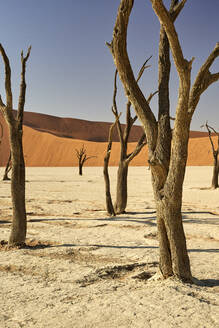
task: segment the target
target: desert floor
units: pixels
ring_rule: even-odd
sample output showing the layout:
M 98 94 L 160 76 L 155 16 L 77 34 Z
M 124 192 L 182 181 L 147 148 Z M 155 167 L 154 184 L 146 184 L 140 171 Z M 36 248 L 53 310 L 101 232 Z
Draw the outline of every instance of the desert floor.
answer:
M 219 228 L 219 190 L 208 190 L 211 181 L 212 167 L 188 167 L 185 179 L 183 201 L 183 219 L 193 276 L 197 279 L 195 285 L 185 284 L 171 278 L 165 281 L 153 279 L 158 267 L 158 244 L 156 234 L 156 215 L 151 186 L 150 171 L 143 167 L 129 167 L 129 192 L 127 213 L 111 219 L 105 215 L 105 195 L 102 168 L 85 167 L 83 177 L 78 176 L 77 168 L 27 168 L 26 198 L 27 202 L 28 226 L 27 238 L 29 246 L 23 249 L 15 249 L 7 250 L 3 242 L 0 248 L 0 278 L 1 282 L 0 313 L 0 328 L 7 328 L 45 328 L 92 328 L 167 327 L 219 327 Z M 7 240 L 9 236 L 11 219 L 10 182 L 0 181 L 0 240 Z M 110 168 L 112 195 L 115 199 L 116 168 Z M 4 169 L 0 168 L 0 177 Z

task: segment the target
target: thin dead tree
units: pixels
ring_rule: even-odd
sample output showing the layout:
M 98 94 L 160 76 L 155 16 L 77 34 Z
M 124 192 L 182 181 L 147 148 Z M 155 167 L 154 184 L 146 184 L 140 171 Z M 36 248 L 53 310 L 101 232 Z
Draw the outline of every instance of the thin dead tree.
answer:
M 137 114 L 133 118 L 131 115 L 131 103 L 128 99 L 126 106 L 126 122 L 124 132 L 122 131 L 122 127 L 120 121 L 118 112 L 116 99 L 117 93 L 117 71 L 116 69 L 114 80 L 114 85 L 113 104 L 112 111 L 115 117 L 117 129 L 119 137 L 120 143 L 120 156 L 118 169 L 117 174 L 116 200 L 114 206 L 115 213 L 118 214 L 124 213 L 127 205 L 128 191 L 128 186 L 127 182 L 128 174 L 128 167 L 131 161 L 139 154 L 143 147 L 147 144 L 146 137 L 145 133 L 143 132 L 134 150 L 130 153 L 128 153 L 128 142 L 131 130 L 134 124 L 137 119 Z M 148 68 L 147 63 L 151 57 L 145 61 L 140 70 L 136 81 L 139 82 L 140 79 L 145 69 Z M 149 103 L 153 97 L 158 91 L 157 91 L 152 94 L 151 93 L 148 99 Z
M 109 132 L 107 149 L 106 153 L 104 157 L 104 163 L 103 172 L 105 184 L 106 205 L 107 214 L 110 216 L 115 216 L 114 206 L 113 205 L 111 196 L 110 185 L 110 181 L 108 169 L 111 152 L 112 146 L 112 139 L 113 131 L 115 127 L 116 123 L 116 120 L 110 127 Z
M 87 156 L 86 150 L 84 146 L 84 145 L 78 150 L 79 149 L 75 149 L 76 155 L 78 160 L 79 174 L 80 175 L 82 175 L 82 169 L 85 162 L 92 158 L 97 157 L 95 156 Z
M 0 109 L 9 127 L 9 136 L 11 156 L 12 166 L 11 186 L 11 190 L 13 214 L 11 232 L 8 244 L 11 245 L 25 245 L 27 224 L 26 219 L 25 196 L 25 167 L 22 142 L 23 128 L 23 115 L 25 102 L 26 88 L 25 74 L 26 70 L 26 63 L 30 54 L 31 48 L 30 46 L 25 57 L 22 50 L 21 55 L 21 76 L 19 100 L 17 114 L 15 118 L 13 114 L 13 99 L 11 85 L 11 72 L 10 63 L 8 58 L 2 45 L 0 43 L 0 53 L 4 62 L 5 72 L 5 81 L 6 103 L 5 105 L 0 96 Z
M 3 177 L 3 181 L 10 180 L 9 176 L 8 175 L 12 168 L 11 156 L 11 152 L 10 152 L 7 163 L 5 169 Z
M 219 144 L 219 134 L 213 127 L 209 126 L 207 122 L 206 122 L 205 126 L 208 132 L 209 139 L 211 144 L 213 157 L 214 158 L 213 173 L 211 188 L 213 189 L 217 189 L 219 187 L 218 183 L 218 179 L 219 169 L 218 162 Z M 214 135 L 217 135 L 217 149 L 214 145 L 212 138 L 212 132 L 216 134 Z
M 156 118 L 150 106 L 144 96 L 135 79 L 127 51 L 127 29 L 130 15 L 134 4 L 134 0 L 121 0 L 117 15 L 111 44 L 109 44 L 114 61 L 127 96 L 134 108 L 142 124 L 147 137 L 149 162 L 151 169 L 152 181 L 157 212 L 157 220 L 160 255 L 160 272 L 164 278 L 174 276 L 183 281 L 192 281 L 192 278 L 181 214 L 182 198 L 182 189 L 187 158 L 189 134 L 191 119 L 203 92 L 213 83 L 219 80 L 219 73 L 211 73 L 210 69 L 215 60 L 219 55 L 219 42 L 214 48 L 201 67 L 192 86 L 191 82 L 191 71 L 194 58 L 185 60 L 174 24 L 175 20 L 185 5 L 186 0 L 172 0 L 168 11 L 161 0 L 150 0 L 154 11 L 160 22 L 160 36 L 158 65 L 159 69 L 158 90 L 159 103 L 158 118 Z M 174 62 L 179 78 L 178 102 L 176 110 L 173 130 L 171 134 L 169 102 L 169 80 L 170 68 L 169 47 L 171 50 Z

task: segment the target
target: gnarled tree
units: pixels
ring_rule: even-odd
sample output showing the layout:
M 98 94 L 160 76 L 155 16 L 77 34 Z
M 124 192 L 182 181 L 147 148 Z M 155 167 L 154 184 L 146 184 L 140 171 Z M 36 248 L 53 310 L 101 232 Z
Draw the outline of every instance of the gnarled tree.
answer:
M 23 55 L 23 50 L 21 53 L 21 77 L 19 101 L 18 105 L 17 116 L 14 118 L 13 111 L 13 100 L 11 86 L 11 74 L 10 63 L 8 58 L 2 45 L 0 43 L 0 53 L 3 59 L 5 70 L 5 81 L 6 103 L 5 105 L 0 96 L 0 109 L 9 127 L 9 136 L 11 156 L 12 165 L 11 188 L 12 203 L 13 213 L 11 233 L 9 239 L 9 245 L 22 245 L 25 243 L 26 235 L 26 229 L 27 225 L 26 220 L 25 195 L 25 167 L 22 142 L 23 126 L 23 114 L 25 101 L 26 89 L 25 73 L 26 71 L 26 63 L 30 55 L 31 47 L 29 48 L 26 56 Z
M 78 150 L 79 149 L 75 149 L 76 154 L 78 161 L 79 171 L 79 175 L 82 175 L 82 169 L 85 162 L 90 159 L 95 157 L 97 156 L 87 156 L 86 150 L 84 146 L 84 145 Z
M 219 144 L 219 134 L 213 127 L 209 126 L 207 122 L 206 122 L 205 126 L 208 132 L 209 138 L 211 144 L 213 157 L 214 158 L 213 173 L 211 188 L 214 189 L 215 189 L 219 187 L 218 182 L 219 167 L 218 162 Z M 217 135 L 217 149 L 214 145 L 212 138 L 212 132 L 216 134 L 214 135 Z
M 193 59 L 185 60 L 174 24 L 175 20 L 185 5 L 186 0 L 179 1 L 172 0 L 169 12 L 165 7 L 162 0 L 150 0 L 155 13 L 158 17 L 161 25 L 160 29 L 159 58 L 158 64 L 159 68 L 159 109 L 158 118 L 156 118 L 150 106 L 136 82 L 129 59 L 127 51 L 127 29 L 130 15 L 135 0 L 121 0 L 114 29 L 111 45 L 111 51 L 128 99 L 132 104 L 142 124 L 146 134 L 148 145 L 149 162 L 151 170 L 154 195 L 156 203 L 158 234 L 160 250 L 160 270 L 163 277 L 175 276 L 184 281 L 191 281 L 192 278 L 181 214 L 182 198 L 182 190 L 186 164 L 190 125 L 191 120 L 202 93 L 213 83 L 219 79 L 219 73 L 210 73 L 210 67 L 219 55 L 219 42 L 215 47 L 200 69 L 192 86 L 191 83 L 191 72 Z M 169 49 L 170 47 L 179 79 L 179 90 L 173 130 L 171 134 L 169 108 L 169 80 L 170 68 Z

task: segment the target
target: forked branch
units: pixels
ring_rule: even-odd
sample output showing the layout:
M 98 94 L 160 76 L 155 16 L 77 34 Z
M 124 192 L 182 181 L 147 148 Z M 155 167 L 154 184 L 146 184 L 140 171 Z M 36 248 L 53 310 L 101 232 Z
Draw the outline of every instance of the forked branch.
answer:
M 191 70 L 191 66 L 194 59 L 193 57 L 191 61 L 188 62 L 184 57 L 178 37 L 171 15 L 168 11 L 164 5 L 162 0 L 151 0 L 152 6 L 156 14 L 157 15 L 161 25 L 163 25 L 169 41 L 173 57 L 179 77 L 182 81 L 185 77 L 186 72 L 187 74 L 187 70 Z M 180 5 L 183 7 L 186 1 L 185 1 Z
M 116 66 L 120 76 L 121 81 L 123 84 L 128 99 L 132 104 L 137 114 L 143 125 L 147 127 L 147 133 L 148 141 L 152 146 L 152 148 L 155 148 L 156 141 L 157 135 L 157 124 L 156 119 L 148 103 L 138 85 L 131 67 L 130 62 L 127 51 L 127 30 L 129 19 L 133 5 L 134 1 L 132 0 L 121 0 L 114 29 L 112 42 L 108 45 L 111 51 Z
M 6 103 L 8 108 L 13 109 L 13 99 L 11 87 L 11 70 L 9 60 L 6 54 L 4 49 L 0 43 L 0 52 L 3 59 L 4 64 L 5 68 L 5 85 L 6 99 Z
M 20 91 L 18 107 L 17 117 L 19 128 L 20 131 L 22 129 L 23 119 L 24 106 L 25 102 L 26 86 L 25 76 L 26 68 L 26 63 L 30 55 L 31 49 L 31 45 L 28 49 L 26 56 L 24 58 L 23 51 L 21 53 L 21 63 L 22 67 L 21 74 Z
M 210 72 L 210 69 L 215 60 L 219 55 L 219 42 L 218 42 L 213 50 L 204 63 L 201 67 L 197 75 L 194 83 L 190 93 L 189 106 L 189 112 L 192 116 L 194 112 L 199 101 L 201 94 L 213 83 L 219 80 L 219 72 L 215 73 L 214 74 Z

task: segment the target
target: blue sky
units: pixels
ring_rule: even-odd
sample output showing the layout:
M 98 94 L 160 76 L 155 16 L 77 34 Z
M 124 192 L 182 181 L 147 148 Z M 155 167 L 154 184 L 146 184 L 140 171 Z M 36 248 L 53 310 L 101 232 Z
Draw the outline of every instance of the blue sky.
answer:
M 32 51 L 28 62 L 26 75 L 27 83 L 27 94 L 25 110 L 44 113 L 58 116 L 100 121 L 113 121 L 111 110 L 113 88 L 114 66 L 110 52 L 105 45 L 105 41 L 111 41 L 119 0 L 9 0 L 1 2 L 0 23 L 0 41 L 5 48 L 11 62 L 14 99 L 14 105 L 16 109 L 19 86 L 20 66 L 20 51 L 27 48 L 31 43 Z M 218 18 L 219 6 L 219 0 L 188 0 L 176 24 L 177 29 L 185 57 L 190 60 L 194 55 L 193 78 L 200 66 L 219 40 L 219 22 Z M 140 84 L 146 96 L 157 89 L 157 53 L 159 33 L 159 25 L 158 20 L 152 10 L 150 0 L 135 0 L 135 4 L 131 15 L 128 36 L 128 49 L 133 68 L 136 73 L 147 57 L 154 55 L 150 61 L 151 67 L 145 72 Z M 219 131 L 219 81 L 207 90 L 201 99 L 193 119 L 192 129 L 200 129 L 200 125 L 207 120 Z M 176 72 L 172 64 L 171 85 L 171 110 L 173 114 L 176 105 L 178 80 Z M 118 104 L 120 112 L 125 110 L 125 100 L 121 87 L 118 94 Z M 4 98 L 3 77 L 3 66 L 1 61 L 0 70 L 0 89 Z M 157 100 L 155 97 L 151 105 L 156 114 L 157 108 Z M 213 71 L 219 71 L 219 59 L 214 64 Z M 163 1 L 168 5 L 170 1 Z

